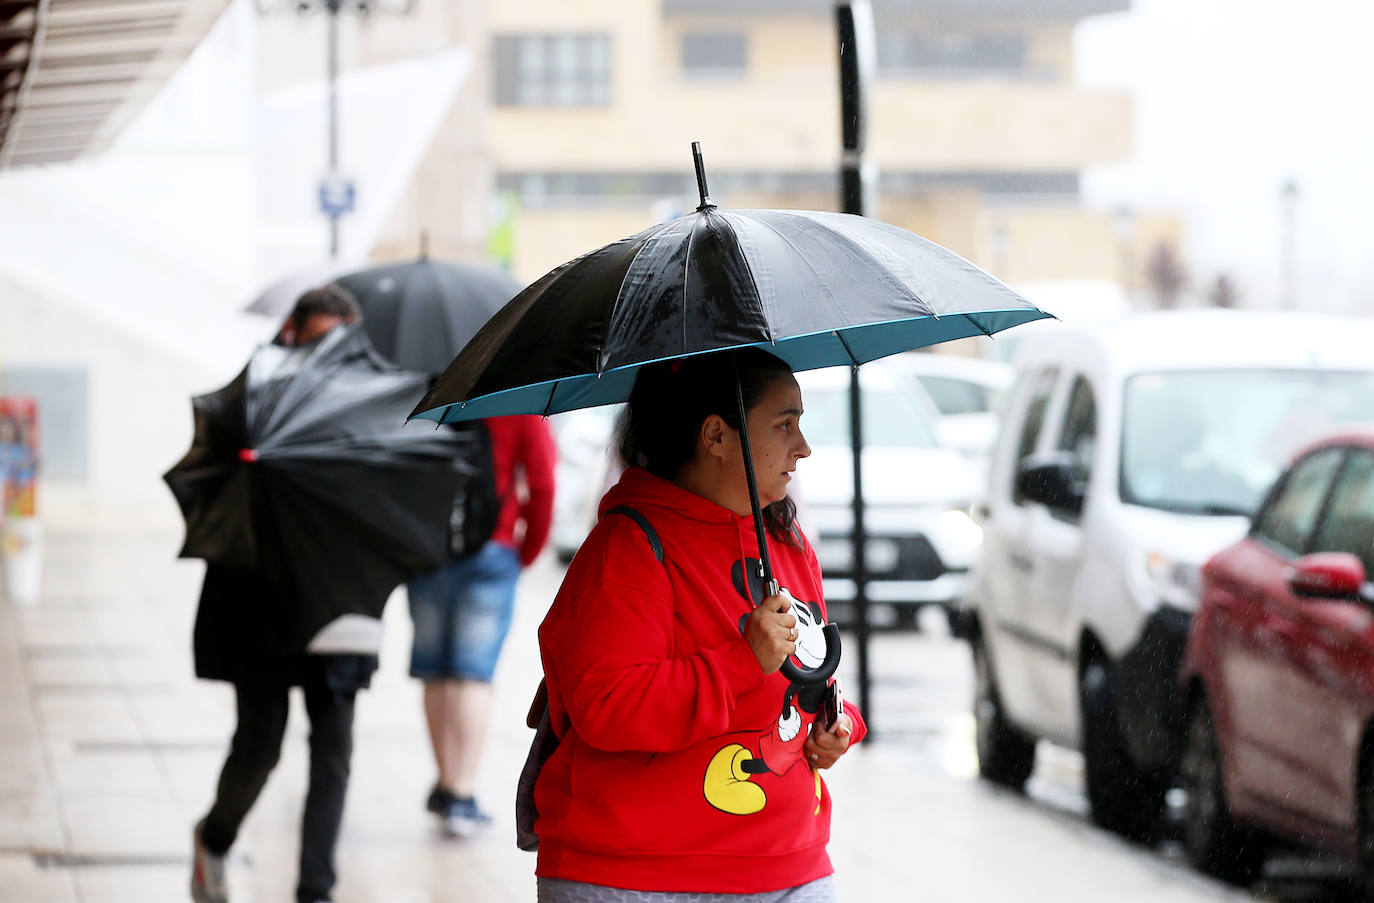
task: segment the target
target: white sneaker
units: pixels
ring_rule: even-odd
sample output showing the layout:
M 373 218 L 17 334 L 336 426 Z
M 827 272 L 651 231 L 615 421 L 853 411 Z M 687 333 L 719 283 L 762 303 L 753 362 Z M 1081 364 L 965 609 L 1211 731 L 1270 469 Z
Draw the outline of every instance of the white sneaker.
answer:
M 203 821 L 196 824 L 193 833 L 193 869 L 190 886 L 191 894 L 194 903 L 229 903 L 225 875 L 225 857 L 211 852 L 204 846 L 201 836 Z

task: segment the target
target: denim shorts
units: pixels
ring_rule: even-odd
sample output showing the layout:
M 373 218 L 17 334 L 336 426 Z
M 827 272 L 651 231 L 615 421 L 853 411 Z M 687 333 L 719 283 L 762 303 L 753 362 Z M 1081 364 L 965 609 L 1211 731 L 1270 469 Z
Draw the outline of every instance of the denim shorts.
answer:
M 421 679 L 459 679 L 490 682 L 504 641 L 511 624 L 520 563 L 517 551 L 501 542 L 488 541 L 474 556 L 451 560 L 434 572 L 412 579 L 408 585 L 410 613 L 414 627 L 410 674 Z

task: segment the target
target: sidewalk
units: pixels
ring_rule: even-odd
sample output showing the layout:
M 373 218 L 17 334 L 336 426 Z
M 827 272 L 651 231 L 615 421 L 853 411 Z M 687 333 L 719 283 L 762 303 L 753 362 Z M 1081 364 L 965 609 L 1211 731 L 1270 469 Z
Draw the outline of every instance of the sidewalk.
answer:
M 186 900 L 191 825 L 207 809 L 233 724 L 232 693 L 226 685 L 194 680 L 188 639 L 203 565 L 174 560 L 181 534 L 170 532 L 48 536 L 43 599 L 31 608 L 0 603 L 0 902 L 11 903 L 139 903 Z M 1143 853 L 1083 824 L 1080 797 L 1057 788 L 1077 786 L 1074 759 L 1052 751 L 1041 759 L 1037 800 L 995 792 L 973 778 L 967 651 L 947 638 L 905 634 L 877 638 L 872 659 L 881 683 L 873 701 L 883 741 L 856 750 L 826 776 L 836 800 L 832 847 L 840 900 L 1044 900 L 1191 901 L 1232 895 L 1158 856 Z M 515 623 L 496 678 L 496 715 L 480 779 L 479 797 L 498 819 L 493 828 L 471 841 L 443 838 L 422 805 L 434 775 L 416 684 L 406 674 L 410 630 L 402 595 L 387 609 L 387 643 L 373 689 L 359 696 L 351 788 L 340 846 L 337 903 L 502 903 L 534 900 L 534 856 L 514 848 L 513 791 L 531 734 L 522 722 L 539 673 L 534 631 L 563 572 L 547 555 L 522 580 Z M 281 762 L 246 823 L 229 862 L 234 903 L 287 901 L 294 888 L 299 817 L 306 775 L 306 719 L 296 698 Z M 856 696 L 852 654 L 845 656 L 850 696 Z

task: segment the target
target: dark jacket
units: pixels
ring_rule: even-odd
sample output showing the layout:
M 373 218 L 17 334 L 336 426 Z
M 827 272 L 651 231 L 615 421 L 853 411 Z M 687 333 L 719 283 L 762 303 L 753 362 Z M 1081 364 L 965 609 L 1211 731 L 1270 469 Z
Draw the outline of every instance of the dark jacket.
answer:
M 291 642 L 288 626 L 292 601 L 258 574 L 207 564 L 194 630 L 193 644 L 196 675 L 205 679 L 222 680 L 239 685 L 301 685 L 308 663 L 323 666 L 326 682 L 336 690 L 367 688 L 378 665 L 378 656 L 353 654 L 307 655 Z

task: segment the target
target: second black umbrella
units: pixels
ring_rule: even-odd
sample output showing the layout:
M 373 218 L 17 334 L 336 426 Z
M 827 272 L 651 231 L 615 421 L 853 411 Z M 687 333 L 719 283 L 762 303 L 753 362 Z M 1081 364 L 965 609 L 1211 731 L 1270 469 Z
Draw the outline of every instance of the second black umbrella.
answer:
M 436 374 L 446 368 L 458 352 L 492 315 L 521 290 L 521 285 L 498 269 L 420 258 L 414 261 L 377 266 L 336 278 L 335 282 L 353 294 L 362 308 L 365 328 L 377 352 L 405 368 Z

